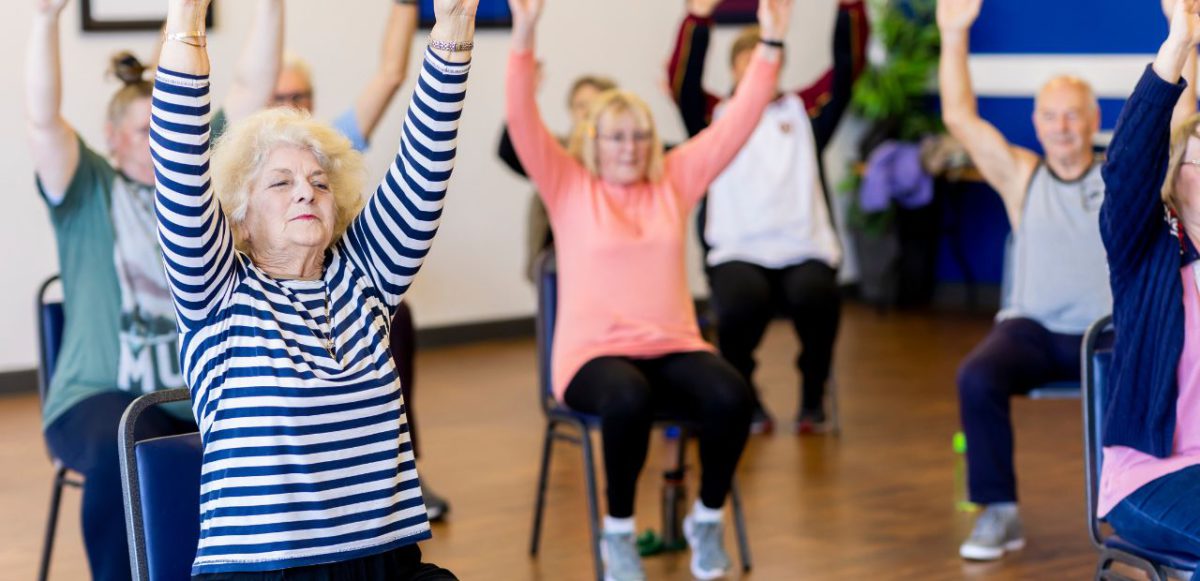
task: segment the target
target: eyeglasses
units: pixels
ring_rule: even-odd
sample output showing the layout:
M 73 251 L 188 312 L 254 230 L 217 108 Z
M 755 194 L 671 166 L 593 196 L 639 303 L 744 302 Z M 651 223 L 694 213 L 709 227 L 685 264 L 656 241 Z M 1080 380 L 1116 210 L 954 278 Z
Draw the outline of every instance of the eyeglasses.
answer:
M 640 144 L 648 142 L 653 138 L 653 134 L 648 131 L 636 131 L 629 133 L 603 133 L 597 135 L 597 139 L 618 145 L 627 142 L 631 142 L 636 144 Z
M 312 91 L 300 91 L 302 92 L 282 93 L 278 93 L 274 94 L 272 100 L 274 105 L 279 106 L 287 105 L 297 107 L 311 102 L 313 95 Z
M 1184 160 L 1183 159 L 1182 164 L 1186 165 L 1190 165 L 1200 167 L 1200 160 Z

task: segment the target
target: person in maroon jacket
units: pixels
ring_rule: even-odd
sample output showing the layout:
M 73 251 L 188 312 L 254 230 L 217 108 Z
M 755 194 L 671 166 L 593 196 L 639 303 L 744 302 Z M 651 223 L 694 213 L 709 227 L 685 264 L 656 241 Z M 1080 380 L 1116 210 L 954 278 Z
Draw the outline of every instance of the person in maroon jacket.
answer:
M 834 65 L 806 89 L 780 93 L 764 115 L 756 131 L 739 156 L 712 185 L 701 211 L 699 227 L 718 330 L 718 345 L 723 356 L 753 385 L 754 354 L 773 315 L 780 310 L 791 319 L 803 347 L 796 362 L 803 380 L 801 403 L 794 425 L 797 432 L 821 432 L 828 425 L 823 403 L 840 316 L 840 297 L 836 279 L 842 251 L 832 221 L 821 158 L 849 104 L 852 85 L 864 67 L 868 25 L 863 0 L 842 0 L 839 4 L 834 35 Z M 671 90 L 690 136 L 700 132 L 722 113 L 724 100 L 703 88 L 703 69 L 713 22 L 712 15 L 720 0 L 688 0 L 688 14 L 680 28 L 668 71 Z M 729 57 L 735 84 L 742 78 L 752 50 L 760 40 L 756 29 L 747 29 L 735 41 Z M 774 425 L 770 415 L 759 400 L 752 432 L 769 432 Z

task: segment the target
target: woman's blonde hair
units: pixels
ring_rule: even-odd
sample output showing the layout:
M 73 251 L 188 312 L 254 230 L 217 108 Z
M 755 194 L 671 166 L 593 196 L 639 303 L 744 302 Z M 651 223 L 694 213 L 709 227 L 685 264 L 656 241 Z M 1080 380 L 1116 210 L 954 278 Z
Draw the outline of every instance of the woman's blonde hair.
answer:
M 602 92 L 592 103 L 587 117 L 575 127 L 568 144 L 568 150 L 594 177 L 599 175 L 596 144 L 598 137 L 598 123 L 605 115 L 625 113 L 631 114 L 637 120 L 641 130 L 648 131 L 651 135 L 651 146 L 646 178 L 649 182 L 657 182 L 662 178 L 664 171 L 664 148 L 654 123 L 652 114 L 645 102 L 631 92 L 615 89 Z
M 214 189 L 233 231 L 237 249 L 248 252 L 243 227 L 252 187 L 272 152 L 279 147 L 295 147 L 311 152 L 326 173 L 335 204 L 336 218 L 330 245 L 339 240 L 364 205 L 363 188 L 365 173 L 362 155 L 353 149 L 349 140 L 334 129 L 311 119 L 310 114 L 291 108 L 276 108 L 263 111 L 232 125 L 216 144 L 211 164 Z
M 1200 114 L 1196 114 L 1187 119 L 1172 131 L 1168 170 L 1161 189 L 1162 201 L 1177 212 L 1180 210 L 1177 200 L 1176 183 L 1180 170 L 1183 164 L 1189 140 L 1194 137 L 1200 138 Z

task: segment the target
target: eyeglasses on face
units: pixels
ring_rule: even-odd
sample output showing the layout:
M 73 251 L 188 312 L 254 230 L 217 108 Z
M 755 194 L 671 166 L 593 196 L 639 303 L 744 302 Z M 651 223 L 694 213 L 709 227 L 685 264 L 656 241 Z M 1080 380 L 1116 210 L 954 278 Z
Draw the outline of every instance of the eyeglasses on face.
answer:
M 647 143 L 653 138 L 653 134 L 649 131 L 634 131 L 629 133 L 620 132 L 612 133 L 601 133 L 596 136 L 599 140 L 608 142 L 614 144 L 619 144 L 629 142 L 640 144 Z

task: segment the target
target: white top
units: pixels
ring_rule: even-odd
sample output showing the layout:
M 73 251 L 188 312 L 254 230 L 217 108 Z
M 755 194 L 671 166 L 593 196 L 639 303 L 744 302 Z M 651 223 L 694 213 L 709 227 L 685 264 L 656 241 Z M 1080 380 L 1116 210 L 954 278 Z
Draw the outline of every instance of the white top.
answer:
M 743 261 L 770 268 L 782 268 L 815 259 L 836 268 L 840 264 L 842 253 L 831 219 L 821 180 L 811 121 L 802 101 L 797 95 L 789 93 L 771 104 L 762 117 L 753 135 L 735 159 L 709 188 L 704 238 L 710 248 L 706 264 L 713 266 L 732 261 Z M 714 119 L 722 114 L 726 104 L 722 103 L 714 112 Z

